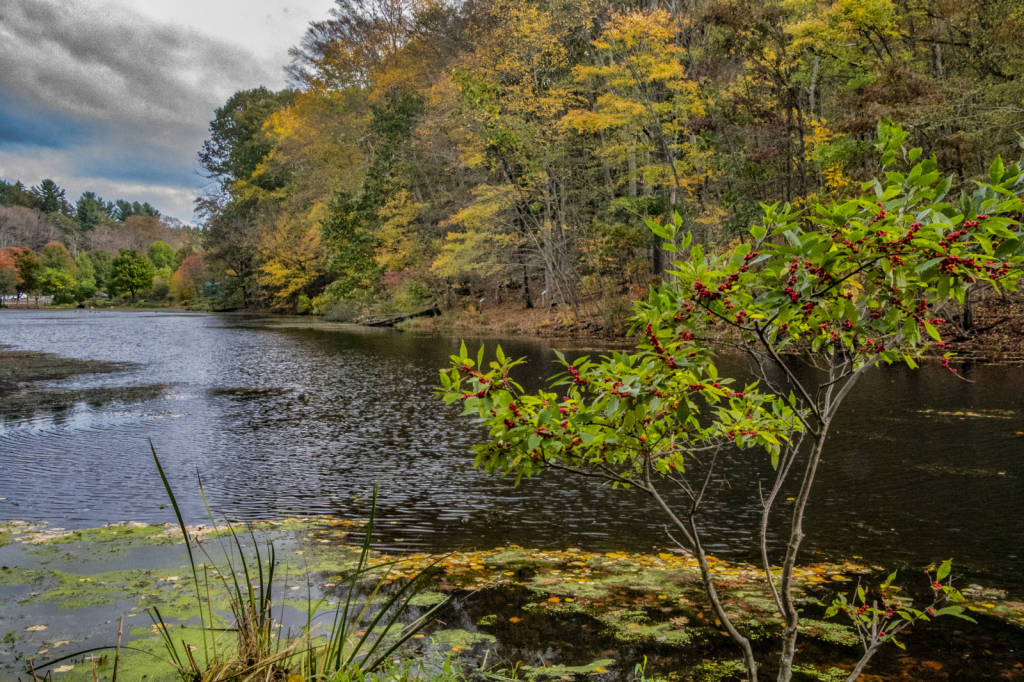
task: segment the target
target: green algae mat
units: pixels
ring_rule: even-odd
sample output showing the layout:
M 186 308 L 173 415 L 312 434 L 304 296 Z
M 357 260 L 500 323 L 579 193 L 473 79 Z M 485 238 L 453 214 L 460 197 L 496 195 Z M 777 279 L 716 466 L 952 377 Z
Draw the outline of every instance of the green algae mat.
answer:
M 373 555 L 371 563 L 382 567 L 371 582 L 394 591 L 419 572 L 428 571 L 428 587 L 409 604 L 406 623 L 442 604 L 427 626 L 402 648 L 403 655 L 429 661 L 459 660 L 465 669 L 514 670 L 519 679 L 607 681 L 630 678 L 636 665 L 646 661 L 648 672 L 693 682 L 741 679 L 734 646 L 707 605 L 694 558 L 680 554 L 636 555 L 579 550 L 541 551 L 509 546 L 447 555 Z M 231 537 L 222 530 L 191 526 L 199 589 L 178 526 L 130 524 L 71 531 L 15 521 L 0 523 L 0 680 L 26 679 L 29 666 L 68 681 L 111 678 L 114 650 L 106 649 L 58 660 L 77 652 L 114 646 L 121 628 L 118 680 L 175 680 L 154 615 L 158 611 L 172 636 L 202 660 L 204 639 L 197 603 L 215 617 L 206 623 L 220 647 L 233 647 L 231 611 L 225 583 L 244 578 Z M 325 629 L 337 600 L 336 589 L 356 564 L 363 523 L 351 520 L 308 518 L 261 523 L 237 530 L 242 551 L 249 561 L 275 547 L 274 614 L 282 641 L 299 632 L 309 619 Z M 972 679 L 1001 679 L 1021 667 L 1015 651 L 1024 649 L 1024 607 L 997 590 L 971 586 L 964 590 L 978 624 L 921 628 L 907 638 L 907 653 L 895 649 L 880 656 L 868 672 L 888 679 L 944 679 L 970 669 Z M 880 574 L 882 568 L 849 563 L 802 566 L 797 589 L 805 610 L 799 674 L 803 680 L 840 680 L 857 661 L 860 643 L 854 631 L 838 619 L 824 620 L 822 602 Z M 728 610 L 741 630 L 767 653 L 780 630 L 762 572 L 753 566 L 711 559 L 712 569 Z M 946 650 L 950 636 L 961 644 L 955 654 Z M 225 559 L 234 554 L 234 577 Z

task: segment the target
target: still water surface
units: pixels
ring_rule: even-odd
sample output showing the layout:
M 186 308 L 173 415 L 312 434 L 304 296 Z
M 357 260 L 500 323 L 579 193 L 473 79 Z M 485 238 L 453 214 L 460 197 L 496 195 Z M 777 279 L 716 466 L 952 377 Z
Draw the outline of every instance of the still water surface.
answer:
M 393 549 L 434 550 L 489 548 L 509 542 L 534 547 L 645 551 L 668 545 L 659 515 L 640 494 L 595 487 L 587 480 L 546 475 L 520 485 L 473 470 L 468 449 L 485 434 L 432 396 L 438 370 L 459 346 L 453 339 L 258 317 L 156 313 L 43 311 L 0 314 L 0 343 L 70 357 L 138 363 L 132 370 L 34 386 L 31 390 L 166 384 L 163 396 L 143 403 L 87 405 L 0 420 L 0 519 L 45 520 L 58 527 L 89 527 L 117 521 L 173 522 L 146 440 L 152 438 L 190 523 L 207 518 L 195 479 L 198 471 L 215 512 L 240 520 L 317 514 L 366 516 L 374 483 L 380 481 L 380 544 Z M 846 402 L 825 457 L 807 525 L 807 558 L 858 556 L 877 564 L 913 567 L 952 556 L 972 579 L 1024 591 L 1024 368 L 967 366 L 958 378 L 934 364 L 921 369 L 887 368 L 865 376 Z M 771 473 L 765 461 L 751 450 L 727 461 L 728 483 L 706 515 L 709 552 L 751 559 L 758 511 L 755 503 L 725 514 L 725 504 L 756 500 L 756 478 Z M 519 378 L 529 387 L 539 387 L 555 356 L 550 346 L 518 339 L 500 341 L 507 352 L 531 361 Z M 745 375 L 743 360 L 724 360 L 727 374 Z M 583 352 L 559 342 L 570 357 Z

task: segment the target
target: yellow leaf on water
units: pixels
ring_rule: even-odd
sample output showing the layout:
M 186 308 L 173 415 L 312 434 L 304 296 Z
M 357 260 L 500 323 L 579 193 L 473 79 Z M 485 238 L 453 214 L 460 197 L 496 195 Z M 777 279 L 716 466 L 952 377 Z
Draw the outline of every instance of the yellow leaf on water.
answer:
M 574 599 L 570 598 L 566 598 L 565 600 L 567 603 L 570 602 L 574 602 Z
M 365 631 L 359 631 L 355 633 L 355 636 L 359 636 L 360 637 L 364 635 L 365 635 Z
M 48 625 L 33 625 L 35 626 L 30 626 L 24 629 L 31 632 L 40 631 L 48 629 Z
M 419 639 L 424 637 L 424 635 L 422 634 L 415 634 L 417 635 L 413 635 L 412 638 Z
M 461 652 L 466 648 L 462 646 L 454 646 L 451 650 L 457 653 Z
M 292 674 L 287 678 L 287 682 L 305 682 L 305 678 L 300 675 L 296 674 Z
M 594 672 L 603 673 L 607 672 L 607 670 L 605 668 L 601 667 L 596 667 Z
M 521 619 L 517 617 L 513 617 L 509 618 L 509 621 L 513 623 L 517 623 L 521 621 Z
M 513 576 L 515 575 L 514 572 L 504 572 L 503 575 L 509 576 Z
M 548 599 L 549 602 L 555 603 L 559 603 L 561 600 L 560 598 L 556 597 L 553 596 Z
M 68 672 L 73 669 L 74 669 L 74 665 L 63 665 L 53 669 L 53 673 L 64 673 Z

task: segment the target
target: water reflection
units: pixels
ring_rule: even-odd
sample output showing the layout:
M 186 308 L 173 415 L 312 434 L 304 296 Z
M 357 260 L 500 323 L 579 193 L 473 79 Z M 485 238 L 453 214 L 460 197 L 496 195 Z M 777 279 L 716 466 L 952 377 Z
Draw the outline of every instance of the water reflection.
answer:
M 375 481 L 381 483 L 382 542 L 393 548 L 466 549 L 512 542 L 524 545 L 646 551 L 668 544 L 658 517 L 639 494 L 600 488 L 558 474 L 520 485 L 475 471 L 466 451 L 484 434 L 431 396 L 438 370 L 458 348 L 458 340 L 406 334 L 291 324 L 287 321 L 252 317 L 111 312 L 38 312 L 0 314 L 0 343 L 72 357 L 136 362 L 140 367 L 123 374 L 84 376 L 58 384 L 63 388 L 167 384 L 165 393 L 147 402 L 85 405 L 0 423 L 0 510 L 0 518 L 46 519 L 55 525 L 83 527 L 124 520 L 152 522 L 170 520 L 145 439 L 153 438 L 191 522 L 206 516 L 194 479 L 200 472 L 211 506 L 237 519 L 316 514 L 365 515 Z M 858 555 L 876 563 L 913 565 L 952 556 L 975 576 L 1018 586 L 1024 547 L 1022 368 L 966 367 L 959 378 L 934 365 L 915 371 L 892 367 L 866 375 L 848 400 L 833 431 L 807 525 L 809 550 L 840 556 Z M 729 480 L 706 515 L 716 540 L 708 544 L 709 551 L 748 557 L 757 519 L 756 505 L 729 512 L 727 505 L 756 498 L 756 473 L 769 476 L 767 461 L 748 452 L 731 456 L 726 463 Z M 505 351 L 531 359 L 520 379 L 535 388 L 555 357 L 547 346 L 520 340 L 504 340 Z M 727 373 L 744 374 L 744 361 L 725 361 Z

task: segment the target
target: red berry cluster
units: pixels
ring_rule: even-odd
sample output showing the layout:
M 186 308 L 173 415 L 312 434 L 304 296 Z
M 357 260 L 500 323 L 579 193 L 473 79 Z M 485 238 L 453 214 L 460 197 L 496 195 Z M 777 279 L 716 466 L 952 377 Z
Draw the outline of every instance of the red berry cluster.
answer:
M 645 333 L 649 342 L 659 356 L 667 365 L 671 369 L 676 369 L 677 367 L 673 357 L 667 353 L 657 337 L 653 329 L 652 323 L 648 323 L 645 329 Z
M 573 383 L 578 386 L 584 386 L 589 383 L 587 380 L 582 378 L 579 374 L 578 370 L 573 366 L 569 365 L 567 369 L 569 374 L 573 377 Z

